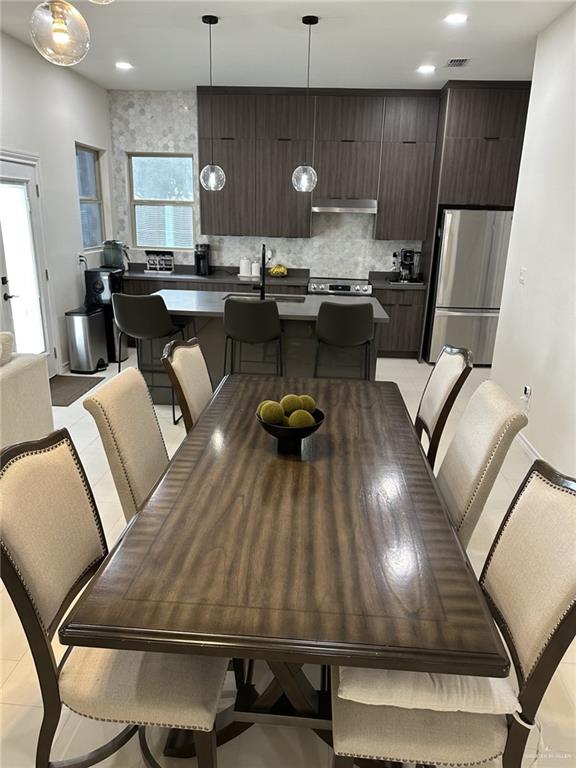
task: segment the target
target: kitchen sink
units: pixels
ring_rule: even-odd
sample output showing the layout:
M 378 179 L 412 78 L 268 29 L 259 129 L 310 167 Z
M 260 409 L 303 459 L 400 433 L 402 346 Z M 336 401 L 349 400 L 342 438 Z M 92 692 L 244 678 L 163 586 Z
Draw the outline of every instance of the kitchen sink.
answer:
M 277 302 L 294 303 L 304 303 L 306 299 L 306 296 L 298 295 L 267 294 L 266 294 L 266 298 Z M 259 295 L 253 295 L 245 293 L 230 293 L 223 297 L 223 301 L 229 298 L 241 298 L 256 301 L 260 300 Z

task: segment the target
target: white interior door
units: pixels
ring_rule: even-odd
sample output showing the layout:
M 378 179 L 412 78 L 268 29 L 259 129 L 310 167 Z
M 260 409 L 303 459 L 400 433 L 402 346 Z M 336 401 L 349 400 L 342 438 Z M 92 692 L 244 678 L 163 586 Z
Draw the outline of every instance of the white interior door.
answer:
M 57 372 L 53 345 L 51 341 L 51 321 L 47 282 L 48 276 L 43 257 L 42 248 L 40 213 L 37 190 L 36 165 L 32 163 L 1 159 L 0 164 L 0 271 L 0 302 L 2 306 L 1 318 L 3 327 L 13 332 L 15 339 L 15 350 L 20 353 L 48 353 L 50 374 Z

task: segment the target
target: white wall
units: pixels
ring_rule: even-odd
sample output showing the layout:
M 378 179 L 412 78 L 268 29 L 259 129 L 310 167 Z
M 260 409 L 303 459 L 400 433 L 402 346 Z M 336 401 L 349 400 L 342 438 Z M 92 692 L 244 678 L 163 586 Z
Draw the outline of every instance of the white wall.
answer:
M 533 392 L 525 436 L 538 453 L 562 472 L 576 475 L 576 82 L 576 5 L 572 7 L 540 34 L 537 45 L 532 88 L 516 202 L 492 375 L 514 398 L 519 399 L 525 384 L 531 385 Z M 525 285 L 520 285 L 520 271 L 526 269 Z
M 111 232 L 111 215 L 109 205 L 108 157 L 110 150 L 110 119 L 107 92 L 70 70 L 48 63 L 35 50 L 2 33 L 0 40 L 2 69 L 1 76 L 1 97 L 0 148 L 40 156 L 40 175 L 41 205 L 46 256 L 51 279 L 50 288 L 56 328 L 54 341 L 58 352 L 59 366 L 68 361 L 64 312 L 81 304 L 84 297 L 82 272 L 78 263 L 78 255 L 82 250 L 82 241 L 75 159 L 75 141 L 106 151 L 102 163 L 102 181 L 105 200 L 106 231 Z M 89 257 L 90 266 L 99 265 L 99 254 Z

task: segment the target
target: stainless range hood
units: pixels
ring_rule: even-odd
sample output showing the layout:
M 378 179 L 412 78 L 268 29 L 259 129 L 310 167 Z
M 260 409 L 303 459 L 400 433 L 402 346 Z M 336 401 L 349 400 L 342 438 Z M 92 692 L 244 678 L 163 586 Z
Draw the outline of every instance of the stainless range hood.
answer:
M 370 214 L 375 215 L 377 212 L 377 200 L 373 199 L 339 199 L 326 198 L 322 199 L 313 200 L 312 208 L 312 212 L 317 213 L 351 213 Z

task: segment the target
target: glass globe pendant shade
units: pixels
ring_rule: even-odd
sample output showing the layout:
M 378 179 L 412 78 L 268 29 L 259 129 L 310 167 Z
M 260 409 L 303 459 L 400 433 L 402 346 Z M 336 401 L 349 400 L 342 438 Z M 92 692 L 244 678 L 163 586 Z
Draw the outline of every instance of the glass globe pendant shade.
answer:
M 90 34 L 88 26 L 84 18 L 74 6 L 63 0 L 52 0 L 42 3 L 36 7 L 30 20 L 30 33 L 34 46 L 45 59 L 59 66 L 73 66 L 83 60 L 90 47 Z
M 311 192 L 316 187 L 317 181 L 317 174 L 313 167 L 304 165 L 303 165 L 296 168 L 292 175 L 292 183 L 295 190 L 301 192 Z
M 224 187 L 226 180 L 225 172 L 219 165 L 206 165 L 202 170 L 200 174 L 200 180 L 203 188 L 209 191 L 220 191 Z

